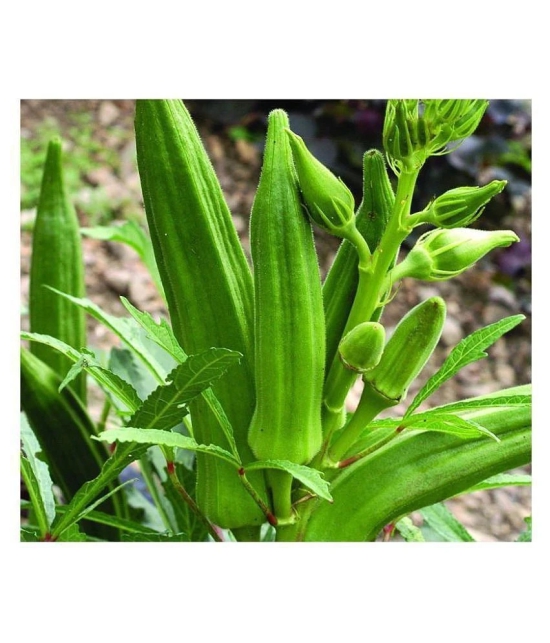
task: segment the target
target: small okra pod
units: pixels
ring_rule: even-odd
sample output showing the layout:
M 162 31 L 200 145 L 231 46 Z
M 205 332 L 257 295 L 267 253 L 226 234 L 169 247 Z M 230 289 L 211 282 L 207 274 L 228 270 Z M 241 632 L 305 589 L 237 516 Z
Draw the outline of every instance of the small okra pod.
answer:
M 445 302 L 439 297 L 432 297 L 419 304 L 412 309 L 402 318 L 387 343 L 379 363 L 372 369 L 364 373 L 363 377 L 365 388 L 388 400 L 387 406 L 392 406 L 398 403 L 406 396 L 408 388 L 420 373 L 436 346 L 441 335 L 446 314 Z

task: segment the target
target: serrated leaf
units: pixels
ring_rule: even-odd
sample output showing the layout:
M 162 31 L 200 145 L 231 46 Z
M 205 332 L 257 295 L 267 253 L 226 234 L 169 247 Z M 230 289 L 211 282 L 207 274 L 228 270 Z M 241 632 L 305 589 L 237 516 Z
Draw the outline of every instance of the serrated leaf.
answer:
M 120 348 L 112 347 L 109 353 L 109 358 L 108 369 L 129 384 L 137 393 L 141 400 L 145 400 L 152 391 L 158 386 L 158 382 L 147 369 L 143 368 L 142 364 L 138 363 L 134 353 L 126 348 Z
M 140 311 L 136 308 L 124 297 L 120 297 L 121 302 L 132 316 L 142 327 L 147 333 L 150 338 L 170 354 L 179 364 L 186 360 L 187 356 L 179 344 L 169 324 L 162 318 L 158 324 L 149 313 Z
M 504 334 L 516 326 L 525 319 L 525 315 L 513 315 L 478 330 L 462 340 L 451 352 L 439 370 L 428 380 L 415 397 L 406 412 L 404 417 L 409 417 L 417 407 L 445 382 L 465 366 L 487 356 L 485 350 Z
M 418 527 L 414 525 L 412 521 L 409 517 L 406 517 L 396 522 L 395 526 L 397 530 L 406 542 L 426 542 L 421 530 Z
M 113 316 L 105 312 L 93 302 L 86 298 L 80 298 L 69 295 L 53 288 L 49 288 L 58 295 L 67 299 L 83 309 L 86 312 L 118 336 L 139 358 L 155 377 L 162 379 L 166 373 L 165 369 L 154 356 L 149 348 L 144 341 L 142 335 L 142 330 L 135 320 L 131 318 Z
M 268 460 L 264 461 L 257 461 L 246 465 L 246 471 L 265 469 L 274 469 L 286 471 L 303 484 L 315 494 L 320 497 L 332 503 L 332 497 L 329 490 L 330 486 L 329 482 L 325 480 L 323 474 L 319 471 L 305 465 L 301 465 L 285 460 Z
M 117 375 L 101 366 L 88 350 L 78 351 L 67 344 L 50 336 L 22 331 L 21 339 L 38 342 L 52 347 L 61 352 L 75 363 L 81 360 L 83 370 L 93 377 L 105 392 L 114 396 L 115 405 L 123 412 L 131 414 L 135 412 L 143 402 L 133 387 Z
M 416 429 L 428 431 L 433 431 L 451 434 L 464 439 L 478 438 L 481 434 L 490 437 L 498 442 L 499 438 L 486 428 L 471 419 L 467 419 L 457 415 L 432 412 L 415 414 L 401 421 L 400 425 L 408 429 Z
M 129 464 L 138 459 L 146 452 L 148 445 L 140 445 L 133 443 L 117 446 L 115 452 L 104 464 L 98 476 L 84 484 L 73 497 L 67 506 L 67 511 L 56 519 L 52 528 L 52 534 L 57 535 L 66 529 L 78 519 L 80 514 L 103 489 L 114 480 Z
M 154 429 L 147 429 L 132 427 L 123 427 L 119 428 L 111 429 L 100 434 L 97 439 L 110 443 L 119 442 L 128 442 L 139 444 L 155 445 L 168 447 L 185 449 L 198 452 L 207 453 L 225 460 L 229 462 L 237 468 L 240 466 L 240 462 L 229 452 L 222 448 L 215 445 L 208 445 L 198 444 L 193 438 L 169 431 Z
M 513 486 L 530 486 L 532 483 L 532 477 L 527 474 L 509 474 L 503 473 L 492 477 L 468 489 L 463 494 L 475 492 Z
M 474 539 L 459 521 L 453 515 L 444 504 L 440 503 L 419 510 L 423 518 L 432 529 L 447 542 L 474 542 Z
M 122 534 L 121 540 L 124 542 L 157 542 L 161 543 L 168 542 L 189 542 L 189 538 L 186 533 L 170 534 L 156 534 L 148 532 L 144 532 L 140 533 L 136 532 L 129 534 Z
M 111 514 L 107 514 L 97 510 L 93 510 L 87 513 L 86 518 L 87 521 L 110 526 L 119 529 L 120 531 L 135 532 L 141 533 L 145 531 L 154 534 L 159 532 L 143 525 L 142 523 L 132 520 L 115 516 Z M 66 513 L 68 509 L 66 505 L 57 505 L 56 510 L 58 514 L 62 515 Z M 25 501 L 21 501 L 21 508 L 27 508 L 30 504 Z
M 132 248 L 138 255 L 145 265 L 160 295 L 165 299 L 164 291 L 154 256 L 151 240 L 144 230 L 136 223 L 132 221 L 126 221 L 120 226 L 99 226 L 91 228 L 80 228 L 81 234 L 96 239 L 113 241 L 123 243 Z
M 180 408 L 198 395 L 223 375 L 228 367 L 240 360 L 241 354 L 227 349 L 219 348 L 212 348 L 200 354 L 189 356 L 186 361 L 175 368 L 168 376 L 169 383 L 154 390 L 130 420 L 128 425 L 138 428 L 170 429 L 181 421 L 187 410 Z
M 480 409 L 496 407 L 508 407 L 531 406 L 532 402 L 532 395 L 508 395 L 504 394 L 489 398 L 472 398 L 452 403 L 444 404 L 445 412 L 471 411 Z
M 43 534 L 48 531 L 55 517 L 55 500 L 53 492 L 53 485 L 47 463 L 41 460 L 39 456 L 43 451 L 29 423 L 25 414 L 21 412 L 20 419 L 20 436 L 24 452 L 36 484 L 35 490 L 37 501 L 35 505 L 35 511 L 40 511 L 42 522 L 38 522 L 43 528 Z

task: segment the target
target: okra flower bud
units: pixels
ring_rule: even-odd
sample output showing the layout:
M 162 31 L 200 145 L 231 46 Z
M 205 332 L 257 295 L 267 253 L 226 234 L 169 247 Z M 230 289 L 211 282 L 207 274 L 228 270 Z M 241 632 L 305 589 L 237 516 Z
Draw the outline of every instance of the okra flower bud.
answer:
M 390 274 L 391 280 L 395 281 L 407 276 L 427 281 L 442 281 L 461 274 L 489 252 L 498 247 L 506 247 L 519 240 L 516 234 L 511 230 L 491 231 L 484 231 L 466 228 L 455 228 L 450 230 L 442 229 L 433 230 L 422 235 L 404 260 L 393 269 Z
M 431 355 L 441 335 L 446 314 L 445 302 L 439 297 L 432 297 L 414 307 L 402 318 L 386 345 L 378 365 L 364 374 L 363 378 L 367 395 L 381 396 L 389 402 L 388 406 L 395 405 L 405 397 L 409 386 L 416 379 Z
M 302 196 L 311 218 L 315 223 L 332 234 L 341 237 L 347 237 L 346 231 L 355 226 L 354 217 L 355 205 L 353 195 L 343 182 L 313 156 L 306 146 L 302 138 L 287 129 L 293 156 L 294 163 Z
M 460 187 L 447 192 L 435 199 L 421 215 L 420 222 L 429 223 L 441 228 L 449 228 L 464 227 L 470 224 L 480 216 L 485 205 L 497 194 L 503 190 L 507 182 L 496 180 L 482 187 Z
M 385 331 L 383 326 L 376 322 L 366 322 L 360 324 L 347 333 L 341 341 L 339 345 L 339 351 L 340 357 L 345 366 L 350 369 L 358 372 L 363 373 L 375 367 L 379 362 L 383 352 L 385 340 Z
M 408 100 L 390 100 L 387 105 L 383 133 L 384 146 L 392 169 L 398 174 L 401 170 L 412 171 L 419 168 L 429 156 L 446 154 L 458 146 L 448 147 L 449 143 L 465 139 L 475 131 L 488 105 L 488 101 L 479 99 L 449 99 L 441 100 L 427 99 L 423 101 L 406 99 Z

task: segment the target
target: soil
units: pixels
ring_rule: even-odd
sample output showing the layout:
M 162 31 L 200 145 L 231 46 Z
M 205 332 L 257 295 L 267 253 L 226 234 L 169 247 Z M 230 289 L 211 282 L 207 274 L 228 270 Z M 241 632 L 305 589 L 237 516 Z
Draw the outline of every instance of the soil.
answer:
M 448 315 L 440 344 L 422 375 L 409 392 L 409 401 L 423 383 L 441 364 L 453 346 L 472 331 L 510 315 L 521 313 L 527 317 L 522 324 L 499 340 L 489 351 L 489 357 L 468 366 L 436 392 L 430 400 L 430 406 L 484 394 L 531 381 L 531 287 L 529 275 L 516 276 L 512 282 L 503 278 L 498 269 L 498 251 L 472 269 L 450 281 L 431 284 L 404 279 L 381 320 L 390 330 L 412 306 L 429 296 L 440 294 L 447 303 Z M 133 102 L 126 100 L 85 100 L 73 101 L 29 100 L 21 103 L 22 136 L 33 137 L 44 118 L 55 118 L 62 135 L 71 125 L 71 113 L 87 112 L 93 115 L 94 138 L 106 146 L 113 147 L 123 160 L 116 171 L 106 166 L 85 175 L 82 191 L 99 184 L 118 203 L 130 203 L 143 222 L 144 218 L 132 133 Z M 87 296 L 109 313 L 120 315 L 126 314 L 118 297 L 124 295 L 138 308 L 156 315 L 167 315 L 144 266 L 132 250 L 120 244 L 83 238 Z M 203 128 L 199 121 L 198 126 L 218 176 L 246 253 L 249 254 L 248 219 L 260 171 L 261 153 L 259 148 L 244 140 L 235 141 Z M 524 518 L 531 514 L 531 487 L 515 487 L 487 492 L 479 492 L 447 501 L 447 505 L 477 541 L 514 541 L 525 527 Z M 35 213 L 22 211 L 21 254 L 21 294 L 23 305 L 27 302 L 32 233 L 28 229 Z M 524 199 L 503 220 L 503 227 L 510 227 L 522 238 L 531 239 L 530 203 Z M 321 270 L 325 275 L 338 247 L 338 240 L 316 229 L 315 234 Z M 108 349 L 117 342 L 104 327 L 88 319 L 89 343 L 92 348 Z M 360 389 L 359 383 L 349 397 L 350 410 L 357 403 Z M 129 136 L 123 137 L 109 135 L 114 127 L 126 130 Z M 90 224 L 85 212 L 78 211 L 82 226 Z M 420 525 L 421 515 L 413 514 L 413 520 Z M 22 317 L 22 326 L 27 328 L 27 316 Z M 394 412 L 401 413 L 405 407 L 395 407 Z M 521 472 L 530 472 L 530 467 L 524 467 Z

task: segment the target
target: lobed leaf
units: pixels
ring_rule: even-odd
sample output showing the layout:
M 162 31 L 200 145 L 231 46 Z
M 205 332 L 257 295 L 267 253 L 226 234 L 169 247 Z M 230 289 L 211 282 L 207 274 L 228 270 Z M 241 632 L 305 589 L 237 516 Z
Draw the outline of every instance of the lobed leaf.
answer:
M 129 442 L 140 444 L 155 445 L 174 448 L 175 447 L 208 454 L 215 456 L 227 461 L 232 464 L 237 468 L 240 466 L 240 462 L 234 458 L 232 454 L 224 449 L 215 445 L 208 445 L 198 444 L 193 438 L 177 433 L 165 430 L 151 429 L 145 429 L 134 427 L 122 427 L 103 432 L 97 438 L 108 443 L 121 442 Z
M 437 503 L 437 504 L 422 508 L 420 512 L 423 518 L 430 527 L 446 542 L 474 542 L 474 539 L 443 503 Z
M 301 465 L 285 460 L 267 460 L 263 461 L 257 461 L 246 465 L 246 471 L 265 469 L 274 469 L 286 471 L 302 483 L 316 495 L 332 503 L 332 497 L 329 491 L 330 483 L 324 479 L 323 474 L 319 471 L 305 465 Z
M 525 319 L 525 315 L 513 315 L 478 330 L 462 340 L 451 352 L 441 367 L 426 383 L 417 394 L 406 412 L 404 417 L 410 416 L 416 408 L 444 383 L 465 366 L 487 356 L 485 350 L 507 332 L 516 326 Z
M 23 331 L 20 338 L 48 345 L 59 351 L 76 363 L 80 363 L 81 367 L 96 380 L 103 390 L 114 396 L 119 403 L 123 405 L 122 412 L 134 413 L 142 403 L 142 401 L 133 387 L 121 378 L 109 370 L 102 367 L 88 351 L 78 351 L 62 341 L 50 336 L 34 333 L 30 333 Z
M 396 522 L 395 527 L 405 541 L 410 542 L 425 542 L 425 539 L 420 528 L 413 524 L 412 520 L 408 517 L 406 517 Z
M 231 365 L 239 361 L 241 354 L 227 349 L 219 348 L 212 348 L 197 355 L 189 356 L 186 361 L 175 368 L 168 376 L 168 383 L 155 389 L 129 421 L 130 426 L 141 428 L 169 429 L 178 424 L 187 412 L 182 406 L 211 386 L 213 382 L 219 379 Z

